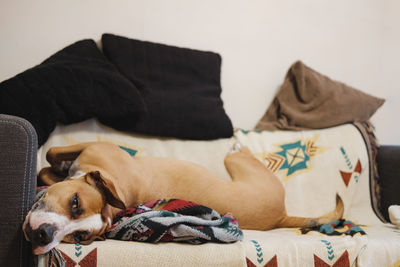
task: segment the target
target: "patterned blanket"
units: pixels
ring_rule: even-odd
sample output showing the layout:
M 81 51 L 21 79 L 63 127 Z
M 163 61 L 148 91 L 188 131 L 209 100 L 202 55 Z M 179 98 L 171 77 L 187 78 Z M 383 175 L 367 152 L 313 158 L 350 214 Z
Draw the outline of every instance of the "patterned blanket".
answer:
M 146 242 L 173 241 L 186 242 L 194 244 L 200 244 L 208 241 L 222 243 L 228 243 L 243 240 L 243 234 L 236 221 L 233 217 L 228 214 L 223 216 L 214 210 L 204 206 L 199 205 L 193 202 L 175 199 L 161 199 L 137 206 L 136 208 L 130 208 L 120 212 L 114 219 L 112 226 L 106 234 L 106 238 L 129 241 L 142 241 Z

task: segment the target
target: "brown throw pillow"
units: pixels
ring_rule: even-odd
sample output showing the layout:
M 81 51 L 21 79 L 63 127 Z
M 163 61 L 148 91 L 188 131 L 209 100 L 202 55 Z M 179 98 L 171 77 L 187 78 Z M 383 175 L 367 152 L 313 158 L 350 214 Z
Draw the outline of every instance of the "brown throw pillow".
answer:
M 326 76 L 319 73 L 303 64 L 301 61 L 296 61 L 290 68 L 281 87 L 271 105 L 256 126 L 256 130 L 276 130 L 281 129 L 296 130 L 326 128 L 346 123 L 368 120 L 384 102 L 384 99 L 374 97 L 337 81 L 332 80 Z

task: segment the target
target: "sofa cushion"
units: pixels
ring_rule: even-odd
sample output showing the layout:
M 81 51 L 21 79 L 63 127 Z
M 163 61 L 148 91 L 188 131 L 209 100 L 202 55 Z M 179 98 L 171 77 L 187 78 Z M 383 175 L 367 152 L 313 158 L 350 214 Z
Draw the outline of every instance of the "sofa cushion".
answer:
M 261 266 L 323 266 L 333 266 L 348 267 L 352 266 L 367 245 L 368 241 L 366 235 L 357 234 L 351 237 L 347 235 L 340 236 L 338 235 L 327 235 L 316 232 L 309 232 L 305 235 L 297 228 L 283 228 L 266 231 L 254 231 L 244 230 L 245 238 L 243 244 L 245 248 L 247 265 L 248 267 Z
M 140 242 L 130 242 L 107 239 L 106 241 L 96 241 L 89 245 L 70 244 L 62 243 L 56 247 L 59 254 L 64 258 L 66 266 L 78 264 L 82 266 L 89 263 L 95 263 L 99 266 L 121 266 L 128 265 L 132 262 L 147 266 L 184 266 L 188 265 L 197 266 L 246 266 L 250 267 L 255 266 L 371 266 L 400 266 L 400 232 L 389 225 L 360 226 L 366 231 L 366 235 L 357 234 L 353 236 L 345 235 L 328 235 L 315 232 L 302 233 L 298 228 L 284 228 L 265 231 L 244 230 L 245 239 L 241 242 L 226 244 L 207 243 L 199 246 L 172 242 L 167 242 L 155 244 Z M 54 255 L 45 254 L 39 256 L 39 267 L 45 267 L 49 261 L 59 259 Z M 349 229 L 345 227 L 337 231 L 345 231 Z
M 396 229 L 391 225 L 388 224 L 384 225 L 375 225 L 362 228 L 365 229 L 367 235 L 368 243 L 364 250 L 360 254 L 357 260 L 357 266 L 386 266 L 395 267 L 400 266 L 400 230 Z
M 62 243 L 57 246 L 58 253 L 61 257 L 54 256 L 49 258 L 50 254 L 40 255 L 38 265 L 40 267 L 46 267 L 49 261 L 55 263 L 62 257 L 65 261 L 65 266 L 97 266 L 101 267 L 116 266 L 213 266 L 233 266 L 241 267 L 245 265 L 245 258 L 243 245 L 239 242 L 228 244 L 208 243 L 200 245 L 195 245 L 173 242 L 164 242 L 155 244 L 140 242 L 123 241 L 108 239 L 104 241 L 96 241 L 89 245 L 70 244 Z
M 138 87 L 148 107 L 148 113 L 141 117 L 137 123 L 129 116 L 116 120 L 101 119 L 104 124 L 112 125 L 115 129 L 132 131 L 151 135 L 201 140 L 213 139 L 232 136 L 233 132 L 231 121 L 224 111 L 223 103 L 220 97 L 221 92 L 220 77 L 221 56 L 215 53 L 182 48 L 131 39 L 110 34 L 103 34 L 102 39 L 103 52 L 108 59 L 115 64 L 119 71 Z
M 81 40 L 67 47 L 56 53 L 40 64 L 19 74 L 12 78 L 0 83 L 0 112 L 25 118 L 32 123 L 38 134 L 38 143 L 42 146 L 58 122 L 65 124 L 82 121 L 94 117 L 109 119 L 128 114 L 133 122 L 138 114 L 145 111 L 145 105 L 138 91 L 133 84 L 120 74 L 116 69 L 102 54 L 93 40 Z

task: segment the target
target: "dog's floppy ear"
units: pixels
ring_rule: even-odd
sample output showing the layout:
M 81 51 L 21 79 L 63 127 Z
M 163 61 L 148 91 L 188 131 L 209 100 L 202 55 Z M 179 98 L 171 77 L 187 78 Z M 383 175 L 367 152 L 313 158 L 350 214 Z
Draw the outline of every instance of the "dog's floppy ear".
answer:
M 126 207 L 118 195 L 112 182 L 103 178 L 99 171 L 95 171 L 88 173 L 85 177 L 86 181 L 90 183 L 87 179 L 89 178 L 97 188 L 102 194 L 104 197 L 107 203 L 111 205 L 120 209 L 126 209 Z
M 106 223 L 106 226 L 105 231 L 109 231 L 108 230 L 112 225 L 112 214 L 111 207 L 110 205 L 106 205 L 102 208 L 101 215 L 102 221 Z

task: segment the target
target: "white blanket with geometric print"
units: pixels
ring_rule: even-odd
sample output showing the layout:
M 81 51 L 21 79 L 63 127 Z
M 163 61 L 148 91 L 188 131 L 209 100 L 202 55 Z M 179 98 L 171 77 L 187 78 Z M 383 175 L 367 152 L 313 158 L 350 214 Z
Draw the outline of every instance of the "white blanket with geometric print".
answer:
M 319 216 L 335 208 L 336 192 L 343 198 L 345 208 L 344 218 L 360 226 L 368 235 L 340 236 L 329 236 L 312 231 L 303 235 L 299 229 L 277 229 L 269 231 L 252 231 L 244 230 L 244 238 L 242 242 L 221 247 L 217 244 L 208 243 L 201 247 L 185 245 L 185 253 L 178 256 L 178 250 L 166 253 L 170 248 L 175 250 L 176 244 L 165 243 L 156 245 L 108 240 L 96 242 L 89 246 L 82 246 L 82 250 L 97 252 L 89 254 L 99 266 L 107 266 L 106 262 L 114 262 L 122 265 L 134 262 L 144 267 L 149 263 L 161 262 L 166 266 L 177 266 L 180 262 L 185 264 L 190 262 L 191 266 L 200 266 L 214 262 L 216 266 L 232 266 L 236 265 L 259 266 L 397 266 L 400 261 L 400 233 L 392 227 L 381 222 L 372 210 L 369 183 L 369 161 L 366 146 L 358 129 L 350 124 L 327 129 L 296 132 L 290 131 L 264 132 L 235 130 L 235 137 L 210 141 L 189 141 L 170 138 L 158 138 L 120 132 L 104 126 L 93 119 L 77 124 L 57 127 L 47 142 L 38 152 L 38 169 L 48 165 L 45 159 L 45 153 L 50 147 L 60 145 L 71 145 L 79 142 L 98 141 L 107 141 L 115 143 L 128 149 L 136 156 L 146 155 L 177 158 L 191 161 L 203 165 L 216 173 L 221 179 L 230 180 L 223 164 L 224 158 L 236 140 L 249 147 L 256 157 L 273 170 L 282 182 L 286 191 L 285 201 L 288 214 L 292 216 Z M 86 253 L 79 253 L 76 245 L 62 243 L 57 247 L 75 262 L 85 262 Z M 211 250 L 200 250 L 210 246 Z

